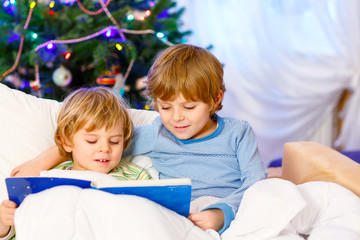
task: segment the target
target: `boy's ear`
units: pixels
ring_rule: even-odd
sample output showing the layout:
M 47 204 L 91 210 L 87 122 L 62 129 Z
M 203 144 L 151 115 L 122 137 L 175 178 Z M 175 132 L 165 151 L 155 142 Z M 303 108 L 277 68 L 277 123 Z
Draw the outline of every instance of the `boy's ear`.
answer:
M 215 108 L 217 108 L 217 107 L 221 102 L 223 98 L 224 94 L 222 90 L 220 90 L 218 95 L 215 101 Z
M 66 142 L 62 139 L 64 138 L 60 137 L 61 142 L 63 147 L 66 152 L 71 153 L 72 151 L 72 147 L 66 144 Z

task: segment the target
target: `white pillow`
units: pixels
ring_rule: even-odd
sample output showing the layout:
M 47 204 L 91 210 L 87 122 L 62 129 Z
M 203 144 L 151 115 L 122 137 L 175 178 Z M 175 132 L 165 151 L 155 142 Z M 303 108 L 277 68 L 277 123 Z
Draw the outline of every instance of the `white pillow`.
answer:
M 5 84 L 0 83 L 0 183 L 0 200 L 4 199 L 2 195 L 4 178 L 9 176 L 12 169 L 22 163 L 35 157 L 41 152 L 54 145 L 54 134 L 56 126 L 56 118 L 61 105 L 58 101 L 39 98 L 20 91 L 8 88 Z M 135 126 L 140 125 L 149 124 L 158 115 L 157 112 L 131 109 L 130 114 Z M 145 164 L 149 169 L 149 160 Z
M 41 152 L 54 145 L 54 133 L 56 126 L 56 118 L 61 104 L 57 101 L 38 98 L 20 91 L 8 88 L 6 85 L 0 84 L 0 166 L 0 175 L 8 175 L 14 167 L 25 161 L 33 158 Z

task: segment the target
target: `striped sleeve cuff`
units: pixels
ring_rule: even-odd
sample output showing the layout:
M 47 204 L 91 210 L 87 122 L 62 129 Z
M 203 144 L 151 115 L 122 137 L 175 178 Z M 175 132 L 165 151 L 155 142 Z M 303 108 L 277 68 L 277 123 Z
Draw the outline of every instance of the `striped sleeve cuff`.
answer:
M 231 221 L 235 218 L 235 215 L 233 210 L 232 207 L 224 203 L 218 203 L 209 206 L 202 210 L 203 211 L 209 209 L 214 209 L 214 208 L 222 210 L 224 214 L 224 224 L 222 228 L 217 232 L 220 234 L 224 232 L 230 225 Z
M 4 237 L 2 238 L 0 238 L 0 240 L 7 240 L 12 239 L 15 235 L 14 226 L 11 226 L 10 229 L 9 233 Z

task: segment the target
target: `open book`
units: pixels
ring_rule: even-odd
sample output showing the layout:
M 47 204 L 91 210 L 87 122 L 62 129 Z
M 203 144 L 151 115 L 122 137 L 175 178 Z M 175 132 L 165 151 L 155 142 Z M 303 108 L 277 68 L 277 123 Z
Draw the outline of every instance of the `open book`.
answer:
M 114 180 L 102 180 L 92 181 L 69 178 L 55 177 L 11 177 L 5 179 L 9 198 L 9 199 L 20 205 L 27 195 L 37 193 L 56 186 L 69 185 L 85 188 L 90 188 L 104 191 L 115 194 L 120 194 L 135 195 L 146 198 L 153 201 L 186 217 L 189 215 L 191 196 L 191 180 L 186 178 L 182 179 L 141 180 L 121 181 L 114 178 Z

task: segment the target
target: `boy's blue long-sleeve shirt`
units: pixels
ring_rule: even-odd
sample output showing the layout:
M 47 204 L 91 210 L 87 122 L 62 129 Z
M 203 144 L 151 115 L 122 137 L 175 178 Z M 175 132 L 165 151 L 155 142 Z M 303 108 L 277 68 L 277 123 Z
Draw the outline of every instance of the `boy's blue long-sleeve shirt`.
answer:
M 248 123 L 242 120 L 230 118 L 222 118 L 217 116 L 218 127 L 214 132 L 207 136 L 199 139 L 182 140 L 177 138 L 169 131 L 165 127 L 162 123 L 160 116 L 156 118 L 151 125 L 146 125 L 135 128 L 133 139 L 129 147 L 124 153 L 124 155 L 147 155 L 152 159 L 154 167 L 160 172 L 160 178 L 190 178 L 192 181 L 192 200 L 202 196 L 212 196 L 222 198 L 216 203 L 206 208 L 218 208 L 223 210 L 225 218 L 224 227 L 218 232 L 221 233 L 226 229 L 234 218 L 246 189 L 256 182 L 266 178 L 267 173 L 258 153 L 256 136 Z

